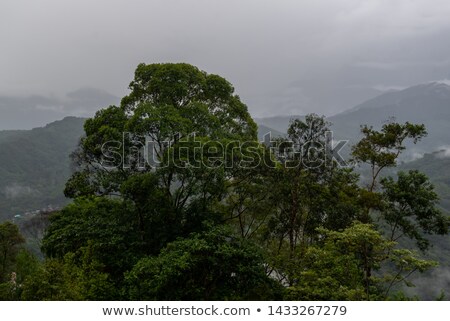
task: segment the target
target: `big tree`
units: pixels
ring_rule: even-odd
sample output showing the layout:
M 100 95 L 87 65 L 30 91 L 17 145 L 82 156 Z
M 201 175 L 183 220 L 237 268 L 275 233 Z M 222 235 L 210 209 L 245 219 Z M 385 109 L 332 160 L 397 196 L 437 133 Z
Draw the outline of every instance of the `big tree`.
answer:
M 125 284 L 124 275 L 140 262 L 157 262 L 165 257 L 174 246 L 160 252 L 179 238 L 197 237 L 224 223 L 223 205 L 230 192 L 235 189 L 245 171 L 239 170 L 242 164 L 252 167 L 257 158 L 249 157 L 251 148 L 257 148 L 257 127 L 248 112 L 247 107 L 234 92 L 232 85 L 220 76 L 208 74 L 189 64 L 140 64 L 130 85 L 131 92 L 122 99 L 120 106 L 112 106 L 98 111 L 94 117 L 87 120 L 84 127 L 86 134 L 73 156 L 75 171 L 65 188 L 66 196 L 74 198 L 74 202 L 52 218 L 50 227 L 43 241 L 43 249 L 48 257 L 75 264 L 82 274 L 92 274 L 93 265 L 105 284 L 119 290 L 108 298 L 120 298 L 127 292 L 120 290 Z M 229 258 L 230 265 L 223 277 L 246 278 L 238 274 L 246 272 L 245 264 L 258 265 L 259 273 L 263 272 L 262 256 L 255 255 L 249 260 L 238 264 L 241 249 L 227 253 L 220 250 L 207 260 L 217 260 L 218 267 Z M 82 297 L 88 297 L 95 285 L 80 281 Z M 233 245 L 227 242 L 233 238 L 231 230 L 225 229 L 230 236 L 224 235 L 223 249 Z M 254 279 L 270 285 L 264 273 Z M 230 288 L 228 293 L 234 293 L 244 290 Z M 219 292 L 210 296 L 220 298 Z
M 120 106 L 111 106 L 98 112 L 95 117 L 86 121 L 85 126 L 86 135 L 81 141 L 78 151 L 73 155 L 78 169 L 66 185 L 66 195 L 70 197 L 89 196 L 108 196 L 124 198 L 132 202 L 136 209 L 138 225 L 143 242 L 159 243 L 150 239 L 159 233 L 166 234 L 161 239 L 172 238 L 193 231 L 206 219 L 215 219 L 211 205 L 220 201 L 224 195 L 225 182 L 232 176 L 232 167 L 226 167 L 224 163 L 217 163 L 214 153 L 221 151 L 223 155 L 229 151 L 224 148 L 232 142 L 255 141 L 257 128 L 248 111 L 246 106 L 234 92 L 232 85 L 222 77 L 208 74 L 188 64 L 141 64 L 136 68 L 134 80 L 130 84 L 131 93 L 122 99 Z M 171 231 L 160 231 L 168 227 Z

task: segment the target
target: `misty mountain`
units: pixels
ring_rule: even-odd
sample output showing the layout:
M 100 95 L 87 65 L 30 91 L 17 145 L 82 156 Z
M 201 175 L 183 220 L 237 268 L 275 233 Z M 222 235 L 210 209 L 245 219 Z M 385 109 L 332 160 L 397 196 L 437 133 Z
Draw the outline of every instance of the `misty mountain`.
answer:
M 258 140 L 261 142 L 265 141 L 264 140 L 264 136 L 269 133 L 271 134 L 271 137 L 280 137 L 286 134 L 272 128 L 268 127 L 264 125 L 258 125 Z
M 424 123 L 427 129 L 429 135 L 416 147 L 423 152 L 431 152 L 437 150 L 442 146 L 450 143 L 450 138 L 448 130 L 450 127 L 450 86 L 440 83 L 431 83 L 414 86 L 400 91 L 387 93 L 374 98 L 359 105 L 350 110 L 329 118 L 331 122 L 335 124 L 335 129 L 338 135 L 348 139 L 354 137 L 358 132 L 359 128 L 359 124 L 368 124 L 378 128 L 384 123 L 391 119 L 400 122 Z
M 62 120 L 53 122 L 41 128 L 35 128 L 31 130 L 8 130 L 0 131 L 0 221 L 11 218 L 15 215 L 23 214 L 24 212 L 38 210 L 48 206 L 57 207 L 65 204 L 69 201 L 62 195 L 65 184 L 70 175 L 70 155 L 75 149 L 80 138 L 84 133 L 83 126 L 85 118 L 67 117 Z M 266 126 L 260 126 L 259 135 L 262 140 L 264 134 L 271 132 L 273 138 L 283 134 Z M 87 95 L 84 99 L 94 104 L 98 99 L 96 93 L 92 96 Z M 77 92 L 74 96 L 82 95 L 87 92 Z
M 432 153 L 426 154 L 422 157 L 411 162 L 404 163 L 399 166 L 399 170 L 407 171 L 408 170 L 416 169 L 426 174 L 434 184 L 437 192 L 441 199 L 441 205 L 450 215 L 450 148 L 446 148 Z
M 259 127 L 263 126 L 266 127 L 272 128 L 282 133 L 286 133 L 291 119 L 301 118 L 305 117 L 301 115 L 291 115 L 289 116 L 276 116 L 264 118 L 255 118 L 255 120 Z
M 29 129 L 44 126 L 50 122 L 60 120 L 68 115 L 80 117 L 90 117 L 99 109 L 114 104 L 118 104 L 121 99 L 103 90 L 86 87 L 68 93 L 63 97 L 58 97 L 50 95 L 46 96 L 42 95 L 18 96 L 0 96 L 0 113 L 2 116 L 0 119 L 0 130 L 6 130 Z
M 13 216 L 27 211 L 40 209 L 49 206 L 61 206 L 67 202 L 63 194 L 64 185 L 70 174 L 70 160 L 69 156 L 74 149 L 83 133 L 84 118 L 68 117 L 60 121 L 53 122 L 42 128 L 36 128 L 31 130 L 13 131 L 0 131 L 0 221 Z
M 331 123 L 335 139 L 348 139 L 352 145 L 359 136 L 360 124 L 367 124 L 379 128 L 386 122 L 393 119 L 400 122 L 424 123 L 429 135 L 415 146 L 408 157 L 415 158 L 419 154 L 433 152 L 446 145 L 450 145 L 450 85 L 434 82 L 410 87 L 403 90 L 388 92 L 360 104 L 348 110 L 327 118 Z M 258 124 L 273 128 L 278 131 L 286 133 L 290 120 L 299 116 L 279 116 L 257 119 Z

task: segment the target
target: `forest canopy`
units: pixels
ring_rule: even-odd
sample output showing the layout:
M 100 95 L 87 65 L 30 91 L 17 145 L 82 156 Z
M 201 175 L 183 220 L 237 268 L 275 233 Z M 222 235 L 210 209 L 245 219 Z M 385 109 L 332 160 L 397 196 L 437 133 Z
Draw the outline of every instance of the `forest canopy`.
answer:
M 410 275 L 432 269 L 437 263 L 423 258 L 430 244 L 427 234 L 448 235 L 448 219 L 437 207 L 438 197 L 425 174 L 413 170 L 391 177 L 383 175 L 385 169 L 395 167 L 407 141 L 415 143 L 427 134 L 423 124 L 390 122 L 378 130 L 363 125 L 362 138 L 352 149 L 353 162 L 371 172 L 369 185 L 362 184 L 355 166 L 343 166 L 328 153 L 330 125 L 323 117 L 314 114 L 292 120 L 286 136 L 275 139 L 268 144 L 258 142 L 256 124 L 231 84 L 224 78 L 204 72 L 188 64 L 140 64 L 129 87 L 130 93 L 121 100 L 121 104 L 102 109 L 84 123 L 85 135 L 72 155 L 75 171 L 65 186 L 65 195 L 74 201 L 50 217 L 51 222 L 42 241 L 43 262 L 39 262 L 22 247 L 23 239 L 12 224 L 0 224 L 0 250 L 6 254 L 0 263 L 0 296 L 5 299 L 48 300 L 377 300 L 407 298 L 400 290 L 405 286 L 411 286 Z

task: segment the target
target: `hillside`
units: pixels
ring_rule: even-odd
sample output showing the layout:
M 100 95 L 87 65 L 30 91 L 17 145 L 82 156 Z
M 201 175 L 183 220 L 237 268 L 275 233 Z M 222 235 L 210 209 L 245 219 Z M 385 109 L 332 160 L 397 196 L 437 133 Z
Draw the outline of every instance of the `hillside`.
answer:
M 288 116 L 276 116 L 264 118 L 255 118 L 255 120 L 258 124 L 260 126 L 268 127 L 278 131 L 279 132 L 283 133 L 287 132 L 287 129 L 289 125 L 290 120 L 293 119 L 297 118 L 301 118 L 304 116 L 298 115 L 292 115 Z
M 27 211 L 40 209 L 50 206 L 55 207 L 65 204 L 66 200 L 63 194 L 64 185 L 70 174 L 70 162 L 69 155 L 74 149 L 83 133 L 84 118 L 68 117 L 62 120 L 54 122 L 44 127 L 20 131 L 0 131 L 0 220 L 4 220 Z
M 271 136 L 274 137 L 279 137 L 284 135 L 283 133 L 279 131 L 272 128 L 268 127 L 264 125 L 259 124 L 258 127 L 258 140 L 260 141 L 264 141 L 264 137 L 267 133 L 271 133 Z
M 440 198 L 440 206 L 445 213 L 450 214 L 450 153 L 448 149 L 441 149 L 450 145 L 450 86 L 440 83 L 428 83 L 393 92 L 383 94 L 360 104 L 344 112 L 328 118 L 331 123 L 335 139 L 348 139 L 351 145 L 357 142 L 361 123 L 379 127 L 391 118 L 399 122 L 425 123 L 429 135 L 416 145 L 409 145 L 403 162 L 397 169 L 404 171 L 415 169 L 425 173 L 433 183 Z M 428 253 L 428 257 L 439 262 L 440 266 L 428 272 L 426 276 L 416 275 L 413 280 L 417 287 L 408 289 L 407 293 L 431 300 L 439 296 L 441 290 L 444 290 L 447 299 L 450 292 L 450 236 L 430 236 L 431 241 L 434 245 Z M 280 116 L 267 118 L 257 119 L 258 124 L 270 127 L 285 133 L 292 118 L 296 118 L 299 116 Z M 404 246 L 410 247 L 415 245 L 407 241 Z M 395 175 L 395 170 L 385 174 Z
M 62 120 L 51 123 L 44 127 L 30 130 L 10 130 L 0 131 L 0 178 L 0 221 L 11 218 L 16 215 L 49 207 L 58 207 L 67 203 L 67 199 L 63 195 L 64 186 L 70 175 L 70 154 L 75 148 L 83 132 L 84 118 L 68 117 Z M 259 126 L 258 137 L 262 140 L 265 133 L 271 132 L 272 137 L 282 136 L 281 132 L 265 126 Z
M 436 236 L 429 236 L 433 245 L 428 254 L 430 258 L 439 262 L 439 267 L 428 272 L 426 277 L 421 278 L 417 276 L 414 281 L 417 287 L 407 291 L 413 294 L 419 294 L 424 295 L 427 299 L 432 299 L 438 296 L 441 289 L 445 291 L 447 300 L 450 293 L 450 235 L 444 237 Z M 450 215 L 450 154 L 448 150 L 441 150 L 432 153 L 426 154 L 421 158 L 414 161 L 401 164 L 398 169 L 404 171 L 416 169 L 426 174 L 434 184 L 436 191 L 440 198 L 440 205 L 443 211 Z
M 441 150 L 428 154 L 423 155 L 425 156 L 414 161 L 402 164 L 399 168 L 401 170 L 405 170 L 416 169 L 426 174 L 431 180 L 435 186 L 438 193 L 441 199 L 441 206 L 450 214 L 450 153 L 446 150 Z
M 418 153 L 422 154 L 437 151 L 441 146 L 450 144 L 450 139 L 448 131 L 450 127 L 450 86 L 442 83 L 438 83 L 434 82 L 410 87 L 403 90 L 385 93 L 358 105 L 348 110 L 327 118 L 332 124 L 332 129 L 336 139 L 349 139 L 351 144 L 355 142 L 359 134 L 360 124 L 366 124 L 378 127 L 393 118 L 399 122 L 403 122 L 407 121 L 415 123 L 424 123 L 428 131 L 428 136 L 411 150 L 410 159 Z M 281 132 L 286 132 L 290 120 L 299 116 L 278 116 L 274 117 L 256 119 L 258 123 L 275 129 Z

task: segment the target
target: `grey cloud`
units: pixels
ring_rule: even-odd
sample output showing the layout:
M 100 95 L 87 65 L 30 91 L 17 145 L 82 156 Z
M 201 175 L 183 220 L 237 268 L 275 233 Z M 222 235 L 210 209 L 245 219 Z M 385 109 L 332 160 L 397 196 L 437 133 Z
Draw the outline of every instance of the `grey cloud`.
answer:
M 425 273 L 425 275 L 414 275 L 412 280 L 415 286 L 416 287 L 408 288 L 405 287 L 406 293 L 412 296 L 415 295 L 420 295 L 420 299 L 425 300 L 435 300 L 441 295 L 443 290 L 445 296 L 444 300 L 449 300 L 450 279 L 450 271 L 448 267 L 440 266 Z
M 350 107 L 380 93 L 379 87 L 407 86 L 436 79 L 450 78 L 450 45 L 448 41 L 450 4 L 447 0 L 375 0 L 259 1 L 178 0 L 166 1 L 74 0 L 60 1 L 4 0 L 0 5 L 0 34 L 3 49 L 0 53 L 0 94 L 9 96 L 14 95 L 38 94 L 47 98 L 51 92 L 60 97 L 73 88 L 88 87 L 100 88 L 120 97 L 126 94 L 135 66 L 141 62 L 186 62 L 194 64 L 207 72 L 220 74 L 229 79 L 255 116 L 311 112 L 329 115 Z M 47 113 L 59 113 L 61 104 L 42 105 L 40 110 Z M 2 110 L 2 119 L 10 114 Z
M 90 117 L 99 109 L 113 104 L 117 104 L 120 100 L 116 97 L 102 90 L 90 88 L 84 88 L 67 94 L 62 97 L 37 95 L 23 96 L 0 96 L 0 113 L 2 117 L 0 119 L 0 130 L 9 129 L 29 129 L 35 127 L 42 126 L 52 121 L 58 120 L 66 116 L 71 116 Z
M 32 188 L 28 186 L 21 185 L 16 183 L 11 184 L 11 185 L 4 187 L 3 192 L 4 196 L 8 199 L 13 199 L 19 197 L 25 196 L 29 196 L 37 193 L 37 191 Z
M 450 158 L 450 146 L 443 146 L 439 148 L 438 151 L 435 156 L 438 158 Z

